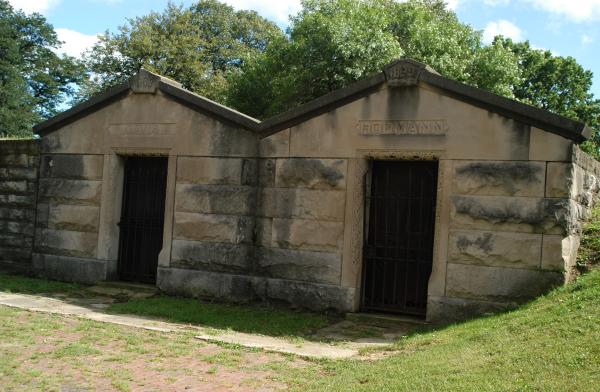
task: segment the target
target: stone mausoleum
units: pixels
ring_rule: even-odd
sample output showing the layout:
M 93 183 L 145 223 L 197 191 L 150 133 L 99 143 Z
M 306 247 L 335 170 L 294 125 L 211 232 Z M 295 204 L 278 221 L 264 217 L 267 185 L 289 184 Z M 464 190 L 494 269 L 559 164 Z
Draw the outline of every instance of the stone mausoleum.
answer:
M 317 310 L 392 312 L 421 316 L 433 321 L 451 320 L 514 306 L 571 279 L 583 221 L 587 220 L 600 187 L 600 164 L 578 149 L 592 132 L 586 125 L 447 79 L 425 65 L 406 59 L 387 65 L 381 73 L 262 122 L 183 89 L 179 83 L 143 70 L 131 79 L 35 127 L 39 140 L 0 142 L 0 259 L 3 267 L 68 281 L 87 282 L 122 280 L 155 284 L 166 293 L 240 301 L 279 301 Z

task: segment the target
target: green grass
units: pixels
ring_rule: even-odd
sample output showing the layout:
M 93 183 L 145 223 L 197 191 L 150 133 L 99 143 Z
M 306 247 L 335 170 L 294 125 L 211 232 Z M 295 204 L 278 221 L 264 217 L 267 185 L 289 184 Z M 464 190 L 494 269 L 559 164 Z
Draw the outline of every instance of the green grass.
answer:
M 32 278 L 23 276 L 8 274 L 0 272 L 0 291 L 17 293 L 34 294 L 38 294 L 63 293 L 68 294 L 83 290 L 83 286 L 77 284 L 54 281 L 44 279 Z
M 581 239 L 581 244 L 578 253 L 578 258 L 577 263 L 580 268 L 586 269 L 593 264 L 597 264 L 600 260 L 600 205 L 593 211 L 591 220 L 586 226 L 583 231 Z
M 144 299 L 137 299 L 122 303 L 115 303 L 109 307 L 108 312 L 120 314 L 130 314 L 160 318 L 173 322 L 186 323 L 205 326 L 220 329 L 228 329 L 240 332 L 245 332 L 273 336 L 288 336 L 303 335 L 328 325 L 328 319 L 323 315 L 262 306 L 248 305 L 236 305 L 220 303 L 209 303 L 194 299 L 165 296 L 157 296 Z

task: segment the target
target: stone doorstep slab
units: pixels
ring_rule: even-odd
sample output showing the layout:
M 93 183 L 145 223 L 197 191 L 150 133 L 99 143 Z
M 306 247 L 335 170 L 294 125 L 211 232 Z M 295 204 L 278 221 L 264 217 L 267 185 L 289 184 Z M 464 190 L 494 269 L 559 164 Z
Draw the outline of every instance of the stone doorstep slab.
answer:
M 384 343 L 377 342 L 363 343 L 351 342 L 344 345 L 336 346 L 324 343 L 310 342 L 293 343 L 284 339 L 259 335 L 236 332 L 229 332 L 215 335 L 207 332 L 204 328 L 181 324 L 153 320 L 137 316 L 113 315 L 105 313 L 92 307 L 87 307 L 71 304 L 64 300 L 40 296 L 0 292 L 0 305 L 22 309 L 30 311 L 79 317 L 96 321 L 167 333 L 188 332 L 192 329 L 198 331 L 196 338 L 209 342 L 234 344 L 249 348 L 257 348 L 270 352 L 290 354 L 308 358 L 344 359 L 358 356 L 360 349 L 372 347 L 383 347 L 388 346 L 390 342 Z

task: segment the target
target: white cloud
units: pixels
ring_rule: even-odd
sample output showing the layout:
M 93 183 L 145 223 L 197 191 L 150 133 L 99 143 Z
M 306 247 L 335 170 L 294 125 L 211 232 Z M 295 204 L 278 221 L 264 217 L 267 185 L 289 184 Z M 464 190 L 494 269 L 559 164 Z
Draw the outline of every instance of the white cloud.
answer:
M 524 0 L 532 4 L 537 8 L 566 17 L 576 22 L 580 22 L 596 20 L 600 20 L 600 0 L 531 0 Z
M 9 0 L 9 2 L 13 8 L 21 10 L 28 14 L 35 12 L 39 13 L 44 14 L 50 9 L 58 4 L 61 0 Z
M 57 28 L 56 31 L 59 40 L 65 42 L 60 48 L 56 50 L 59 53 L 63 53 L 71 56 L 78 57 L 86 50 L 92 47 L 98 40 L 97 35 L 87 35 L 74 30 L 63 28 Z
M 586 34 L 583 34 L 581 38 L 581 44 L 585 46 L 592 43 L 594 38 Z
M 457 9 L 459 5 L 462 0 L 446 0 L 447 5 L 449 9 L 455 10 Z
M 483 32 L 483 41 L 486 43 L 491 43 L 496 35 L 501 35 L 506 38 L 510 38 L 516 41 L 522 41 L 523 37 L 522 30 L 517 26 L 511 22 L 506 20 L 498 20 L 496 21 L 492 21 L 488 23 Z
M 272 20 L 281 25 L 288 25 L 288 18 L 290 14 L 296 14 L 301 8 L 301 4 L 300 0 L 279 0 L 275 1 L 269 0 L 224 0 L 224 2 L 232 6 L 236 9 L 249 9 L 257 11 L 262 16 Z
M 575 22 L 584 22 L 600 20 L 600 0 L 513 0 L 517 2 L 532 4 L 536 8 L 561 16 L 565 17 Z M 484 0 L 485 5 L 505 5 L 511 2 L 511 0 Z

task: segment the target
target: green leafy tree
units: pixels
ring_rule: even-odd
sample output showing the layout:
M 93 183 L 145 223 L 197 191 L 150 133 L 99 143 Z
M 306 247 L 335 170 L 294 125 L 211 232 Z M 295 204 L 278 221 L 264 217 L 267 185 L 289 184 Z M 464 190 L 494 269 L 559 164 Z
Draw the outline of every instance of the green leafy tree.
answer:
M 509 48 L 518 57 L 521 70 L 522 82 L 514 86 L 514 94 L 517 99 L 528 104 L 583 122 L 594 129 L 594 134 L 592 140 L 584 144 L 584 148 L 595 156 L 600 158 L 600 100 L 596 99 L 590 91 L 592 86 L 593 76 L 592 72 L 583 68 L 573 57 L 554 56 L 549 50 L 541 50 L 532 48 L 529 42 L 522 42 L 516 43 L 509 39 L 497 37 L 495 41 Z
M 118 33 L 107 32 L 100 37 L 100 41 L 85 56 L 86 67 L 93 76 L 82 88 L 82 97 L 88 97 L 101 90 L 124 81 L 143 67 L 178 81 L 186 88 L 197 93 L 219 101 L 224 101 L 228 75 L 235 72 L 251 57 L 257 53 L 264 51 L 271 41 L 283 35 L 282 31 L 275 25 L 252 11 L 235 11 L 232 7 L 214 0 L 202 0 L 187 8 L 170 3 L 163 12 L 153 12 L 148 15 L 129 20 L 128 24 L 120 27 Z
M 301 12 L 291 19 L 288 39 L 279 41 L 244 67 L 244 73 L 234 77 L 228 95 L 228 104 L 254 116 L 265 117 L 296 106 L 381 70 L 383 65 L 399 57 L 409 57 L 426 63 L 448 77 L 507 96 L 512 97 L 512 86 L 519 81 L 519 69 L 516 56 L 500 42 L 485 47 L 481 41 L 481 33 L 460 22 L 452 11 L 447 10 L 444 2 L 437 0 L 413 0 L 403 3 L 390 0 L 304 0 Z M 261 92 L 267 95 L 260 97 Z
M 61 45 L 52 26 L 39 14 L 27 15 L 20 11 L 15 11 L 6 0 L 0 0 L 0 137 L 25 137 L 32 136 L 31 128 L 37 122 L 56 114 L 60 108 L 75 92 L 75 83 L 82 83 L 85 73 L 83 66 L 72 57 L 56 55 L 55 50 Z

